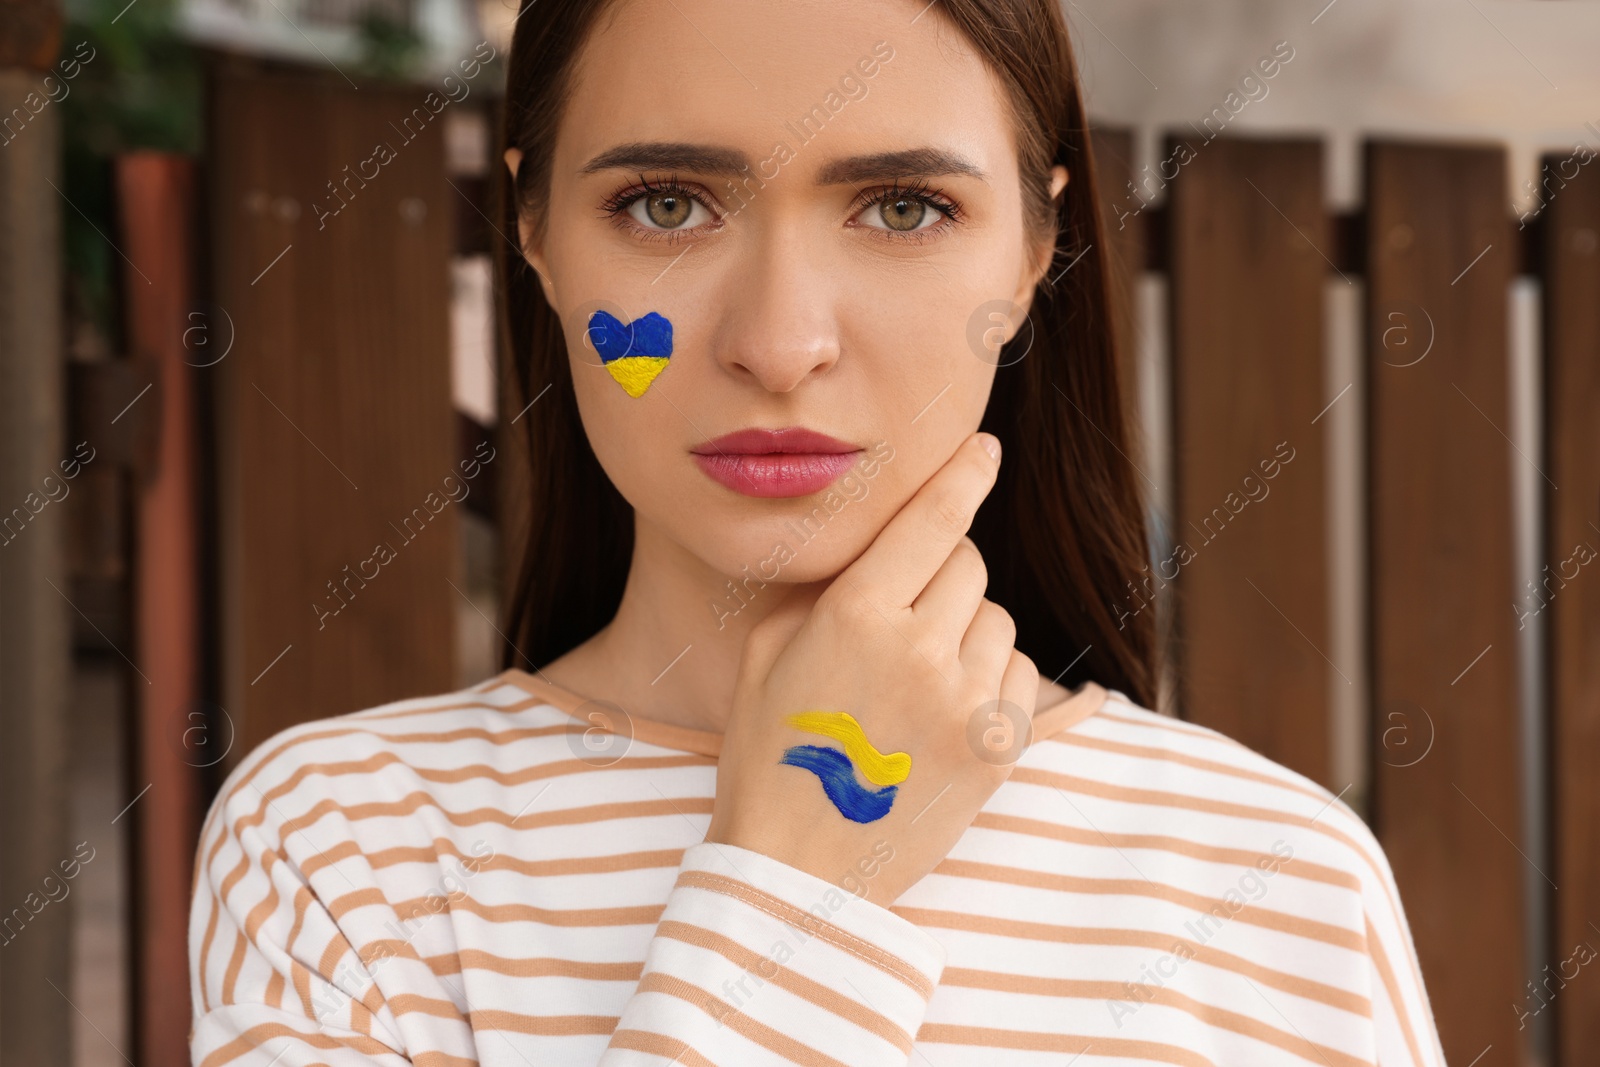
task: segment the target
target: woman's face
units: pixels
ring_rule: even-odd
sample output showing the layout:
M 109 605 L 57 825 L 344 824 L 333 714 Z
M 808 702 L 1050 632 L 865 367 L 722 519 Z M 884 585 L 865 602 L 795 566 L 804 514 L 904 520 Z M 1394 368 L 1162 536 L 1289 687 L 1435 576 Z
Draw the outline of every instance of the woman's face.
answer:
M 1014 134 L 1002 84 L 956 30 L 916 2 L 800 4 L 775 0 L 620 0 L 583 48 L 554 149 L 547 230 L 529 256 L 564 327 L 582 423 L 600 463 L 641 520 L 723 575 L 801 582 L 831 577 L 853 560 L 980 421 L 993 380 L 998 342 L 1014 335 L 1051 250 L 1025 235 Z M 736 430 L 797 428 L 823 433 L 842 444 L 789 443 L 802 454 L 762 459 L 772 442 L 716 440 Z M 652 312 L 671 323 L 670 357 L 662 364 L 662 323 L 617 329 Z

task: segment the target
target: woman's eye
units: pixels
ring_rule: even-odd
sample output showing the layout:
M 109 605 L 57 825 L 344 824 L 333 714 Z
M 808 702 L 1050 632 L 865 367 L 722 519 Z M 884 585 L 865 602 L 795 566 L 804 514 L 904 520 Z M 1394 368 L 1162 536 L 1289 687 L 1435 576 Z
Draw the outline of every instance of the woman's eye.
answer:
M 676 192 L 641 196 L 628 206 L 628 214 L 643 226 L 651 229 L 672 230 L 692 228 L 709 219 L 710 213 L 704 204 Z
M 859 218 L 868 226 L 900 232 L 913 231 L 935 225 L 945 213 L 925 200 L 911 197 L 887 197 L 867 207 Z

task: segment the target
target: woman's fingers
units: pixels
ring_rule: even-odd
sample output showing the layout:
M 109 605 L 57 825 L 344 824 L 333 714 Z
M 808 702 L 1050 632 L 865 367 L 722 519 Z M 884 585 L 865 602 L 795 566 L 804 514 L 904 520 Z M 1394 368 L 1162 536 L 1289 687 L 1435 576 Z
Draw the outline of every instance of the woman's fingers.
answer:
M 1015 651 L 1016 626 L 1011 616 L 1002 606 L 983 598 L 960 644 L 960 661 L 965 671 L 980 678 L 999 679 L 1008 666 L 1009 659 Z
M 938 635 L 948 648 L 954 651 L 959 647 L 983 599 L 987 584 L 987 567 L 976 545 L 967 537 L 962 537 L 912 605 L 913 618 Z
M 991 435 L 979 433 L 967 439 L 890 521 L 871 544 L 841 575 L 832 588 L 861 593 L 881 612 L 909 608 L 950 555 L 971 524 L 977 508 L 995 484 L 999 461 L 984 448 L 987 440 L 998 450 L 998 442 Z
M 1007 703 L 1019 708 L 1030 724 L 1036 710 L 1040 677 L 1036 666 L 1031 659 L 1019 651 L 1012 649 L 1000 685 L 999 698 L 1002 703 L 1001 715 L 1005 714 L 1004 707 Z M 1015 745 L 1010 761 L 1013 765 L 1031 740 L 1031 726 L 1025 727 L 1020 723 L 1011 723 L 1011 729 L 1022 734 L 1020 746 Z

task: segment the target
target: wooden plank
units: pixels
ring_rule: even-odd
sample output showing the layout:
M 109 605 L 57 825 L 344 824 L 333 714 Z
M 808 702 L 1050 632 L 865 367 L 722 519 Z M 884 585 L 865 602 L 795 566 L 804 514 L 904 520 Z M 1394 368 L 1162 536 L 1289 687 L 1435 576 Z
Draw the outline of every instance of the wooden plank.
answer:
M 69 210 L 49 182 L 61 183 L 59 107 L 47 107 L 0 150 L 0 602 L 0 812 L 0 939 L 6 979 L 0 1014 L 7 1063 L 58 1064 L 70 1062 L 74 1011 L 55 988 L 70 992 L 71 912 L 66 905 L 42 905 L 41 880 L 64 873 L 59 864 L 73 861 L 68 790 L 70 617 L 77 615 L 62 594 L 69 589 L 63 550 L 70 511 L 62 493 L 78 491 L 60 464 L 82 474 L 64 434 L 61 298 L 62 212 Z M 20 101 L 40 84 L 34 72 L 0 68 L 0 101 Z
M 1600 764 L 1600 507 L 1600 244 L 1600 170 L 1592 163 L 1578 167 L 1570 155 L 1548 159 L 1547 171 L 1566 183 L 1553 189 L 1544 217 L 1544 312 L 1547 475 L 1559 490 L 1547 488 L 1546 556 L 1538 587 L 1518 599 L 1519 616 L 1543 614 L 1550 653 L 1549 706 L 1552 761 L 1553 869 L 1551 967 L 1537 977 L 1540 999 L 1526 1006 L 1530 1012 L 1551 1001 L 1556 1019 L 1557 1064 L 1569 1067 L 1590 1061 L 1600 1043 L 1600 982 L 1575 976 L 1600 947 L 1600 834 L 1600 779 L 1594 771 Z
M 191 1009 L 187 988 L 169 977 L 186 972 L 189 897 L 203 806 L 200 771 L 221 748 L 211 742 L 201 708 L 201 588 L 197 421 L 193 357 L 185 342 L 196 337 L 190 315 L 196 311 L 194 250 L 197 165 L 191 158 L 140 151 L 117 158 L 115 169 L 122 249 L 150 280 L 146 285 L 133 275 L 125 286 L 125 333 L 137 374 L 155 387 L 143 414 L 153 429 L 149 461 L 136 470 L 133 552 L 133 624 L 137 662 L 145 684 L 131 686 L 137 705 L 130 752 L 136 788 L 155 783 L 131 813 L 135 914 L 129 924 L 132 935 L 134 1044 L 140 1061 L 177 1063 L 186 1058 Z
M 1366 145 L 1368 306 L 1366 310 L 1370 513 L 1371 684 L 1374 743 L 1372 820 L 1401 890 L 1446 1054 L 1451 1062 L 1470 1063 L 1492 1044 L 1494 1063 L 1521 1063 L 1515 1006 L 1524 995 L 1523 859 L 1518 776 L 1519 728 L 1514 615 L 1513 539 L 1508 400 L 1508 285 L 1514 264 L 1508 221 L 1503 148 L 1373 142 Z
M 1330 782 L 1329 684 L 1343 675 L 1327 658 L 1329 624 L 1323 427 L 1316 421 L 1323 408 L 1323 290 L 1328 267 L 1320 250 L 1326 242 L 1321 145 L 1316 141 L 1217 139 L 1198 148 L 1170 185 L 1171 332 L 1176 484 L 1173 555 L 1156 566 L 1156 579 L 1177 582 L 1182 716 L 1211 727 L 1337 791 L 1348 783 Z M 1183 158 L 1175 141 L 1166 158 Z
M 233 74 L 217 72 L 211 125 L 216 165 L 212 206 L 219 313 L 231 323 L 233 350 L 216 365 L 226 709 L 240 732 L 231 760 L 287 725 L 454 686 L 458 512 L 450 480 L 459 476 L 449 363 L 448 306 L 453 192 L 445 181 L 442 117 L 430 116 L 427 87 L 350 89 L 342 80 L 283 74 Z

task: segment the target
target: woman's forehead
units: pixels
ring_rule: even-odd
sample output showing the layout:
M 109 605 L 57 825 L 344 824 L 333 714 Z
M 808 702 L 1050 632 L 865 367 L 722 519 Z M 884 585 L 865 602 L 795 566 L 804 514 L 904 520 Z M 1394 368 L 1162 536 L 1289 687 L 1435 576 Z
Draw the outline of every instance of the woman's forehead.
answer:
M 776 0 L 615 0 L 614 9 L 596 25 L 575 69 L 557 148 L 557 169 L 572 175 L 622 146 L 661 142 L 712 147 L 735 154 L 753 168 L 782 144 L 793 152 L 792 167 L 820 172 L 848 157 L 933 146 L 991 175 L 1004 161 L 993 157 L 1010 145 L 1009 114 L 999 80 L 958 31 L 912 0 L 826 0 L 810 3 Z

